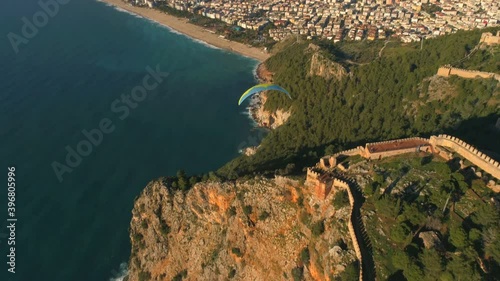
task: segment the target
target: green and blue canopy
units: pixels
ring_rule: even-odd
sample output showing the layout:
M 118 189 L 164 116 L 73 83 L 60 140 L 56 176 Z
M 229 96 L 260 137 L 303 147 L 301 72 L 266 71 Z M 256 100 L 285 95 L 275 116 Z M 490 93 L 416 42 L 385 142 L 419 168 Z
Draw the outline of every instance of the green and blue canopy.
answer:
M 239 105 L 246 99 L 252 95 L 258 93 L 262 91 L 270 90 L 274 90 L 279 91 L 285 93 L 291 100 L 291 96 L 288 91 L 277 85 L 273 84 L 259 84 L 257 85 L 252 87 L 245 92 L 240 98 L 238 102 L 238 106 Z

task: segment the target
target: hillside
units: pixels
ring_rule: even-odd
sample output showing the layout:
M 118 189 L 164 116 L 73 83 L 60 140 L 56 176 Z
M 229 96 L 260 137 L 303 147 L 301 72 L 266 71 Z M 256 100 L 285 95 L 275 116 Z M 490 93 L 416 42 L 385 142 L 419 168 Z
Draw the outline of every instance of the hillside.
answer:
M 162 280 L 350 280 L 475 280 L 495 280 L 500 274 L 500 245 L 497 238 L 500 227 L 500 203 L 499 187 L 500 131 L 496 124 L 500 116 L 500 86 L 497 80 L 437 75 L 438 69 L 445 65 L 481 70 L 496 70 L 497 47 L 475 48 L 482 31 L 469 31 L 425 41 L 423 45 L 381 41 L 334 44 L 325 41 L 305 42 L 291 40 L 277 44 L 278 51 L 264 65 L 273 81 L 291 91 L 292 101 L 280 95 L 266 95 L 261 110 L 271 115 L 281 111 L 291 114 L 266 135 L 255 152 L 240 156 L 214 172 L 205 175 L 188 177 L 181 169 L 175 176 L 152 181 L 135 201 L 130 229 L 132 251 L 129 263 L 129 281 Z M 417 136 L 426 137 L 393 141 L 373 142 Z M 454 135 L 462 140 L 446 136 L 441 133 Z
M 431 155 L 424 156 L 406 155 L 399 157 L 385 160 L 369 165 L 360 163 L 349 173 L 358 183 L 362 183 L 365 199 L 362 210 L 363 221 L 372 247 L 372 254 L 376 269 L 376 274 L 379 280 L 461 280 L 498 280 L 499 273 L 500 247 L 497 237 L 500 225 L 500 217 L 498 207 L 500 196 L 484 186 L 483 182 L 475 176 L 470 168 L 460 169 L 456 161 L 446 162 Z M 345 162 L 353 162 L 348 158 Z M 365 170 L 369 173 L 359 173 Z
M 263 140 L 259 149 L 252 157 L 242 156 L 229 163 L 217 172 L 221 175 L 231 178 L 255 172 L 275 171 L 293 162 L 298 169 L 312 164 L 318 156 L 369 141 L 415 136 L 425 136 L 435 133 L 448 133 L 475 144 L 482 149 L 498 153 L 500 134 L 494 127 L 500 115 L 500 88 L 497 80 L 489 79 L 464 79 L 456 77 L 443 78 L 437 82 L 436 74 L 439 67 L 462 60 L 478 44 L 482 30 L 464 32 L 425 41 L 423 45 L 392 42 L 359 42 L 336 44 L 320 41 L 314 43 L 319 47 L 323 58 L 327 58 L 342 66 L 349 72 L 340 79 L 326 79 L 322 76 L 311 75 L 311 64 L 316 53 L 310 51 L 310 43 L 289 41 L 287 46 L 280 45 L 280 51 L 266 61 L 267 68 L 274 73 L 274 82 L 289 90 L 294 100 L 286 99 L 280 95 L 270 95 L 264 106 L 270 112 L 280 109 L 292 112 L 291 116 L 284 125 L 273 131 Z M 491 69 L 498 55 L 483 55 L 482 51 L 476 53 L 480 58 L 472 56 L 469 61 L 464 61 L 458 66 L 466 66 Z M 485 49 L 486 54 L 496 51 Z
M 467 164 L 460 166 L 457 159 L 446 161 L 430 153 L 411 153 L 372 162 L 359 156 L 339 157 L 337 163 L 344 168 L 333 168 L 330 172 L 349 183 L 352 189 L 347 190 L 335 184 L 331 190 L 323 193 L 310 178 L 310 174 L 289 178 L 244 177 L 236 181 L 222 181 L 212 176 L 183 191 L 173 187 L 186 180 L 184 174 L 177 178 L 164 178 L 150 183 L 135 201 L 130 229 L 132 251 L 129 263 L 129 281 L 168 280 L 358 280 L 361 273 L 357 245 L 362 245 L 363 280 L 455 280 L 460 276 L 472 280 L 494 280 L 499 273 L 500 247 L 497 237 L 500 226 L 499 204 L 500 195 L 491 191 Z M 348 193 L 353 193 L 353 204 Z M 351 221 L 355 230 L 349 230 Z

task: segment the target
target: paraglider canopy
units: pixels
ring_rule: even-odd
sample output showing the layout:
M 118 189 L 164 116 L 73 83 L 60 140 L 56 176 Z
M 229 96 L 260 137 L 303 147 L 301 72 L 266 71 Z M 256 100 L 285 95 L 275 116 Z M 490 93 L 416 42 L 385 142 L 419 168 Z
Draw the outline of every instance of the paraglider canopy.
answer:
M 247 98 L 252 95 L 258 93 L 262 91 L 270 90 L 274 90 L 279 91 L 285 93 L 291 100 L 291 96 L 286 90 L 279 86 L 274 84 L 259 84 L 257 85 L 252 87 L 245 92 L 240 98 L 238 104 L 239 105 Z

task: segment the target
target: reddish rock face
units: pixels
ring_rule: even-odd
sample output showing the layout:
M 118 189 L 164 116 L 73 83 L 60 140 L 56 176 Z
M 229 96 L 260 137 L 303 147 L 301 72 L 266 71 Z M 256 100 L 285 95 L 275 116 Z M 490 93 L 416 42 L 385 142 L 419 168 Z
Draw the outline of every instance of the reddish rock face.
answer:
M 140 276 L 149 276 L 151 280 L 171 280 L 178 275 L 185 276 L 185 280 L 227 280 L 230 275 L 233 280 L 282 280 L 284 275 L 292 276 L 292 270 L 301 265 L 306 280 L 327 280 L 329 274 L 337 275 L 343 271 L 337 265 L 350 263 L 357 258 L 352 250 L 346 250 L 334 255 L 327 254 L 339 239 L 343 239 L 350 246 L 351 240 L 345 222 L 349 220 L 349 206 L 338 212 L 334 209 L 331 200 L 319 200 L 314 193 L 314 189 L 283 177 L 277 177 L 273 179 L 256 178 L 243 182 L 231 182 L 223 183 L 211 182 L 199 183 L 187 192 L 171 191 L 160 181 L 151 182 L 137 199 L 132 212 L 133 216 L 130 226 L 130 235 L 132 246 L 132 251 L 129 263 L 129 281 L 138 281 Z M 305 247 L 309 249 L 311 263 L 315 262 L 313 270 L 309 272 L 310 264 L 304 264 L 299 255 Z M 325 227 L 324 232 L 313 237 L 311 227 L 318 222 L 324 222 Z

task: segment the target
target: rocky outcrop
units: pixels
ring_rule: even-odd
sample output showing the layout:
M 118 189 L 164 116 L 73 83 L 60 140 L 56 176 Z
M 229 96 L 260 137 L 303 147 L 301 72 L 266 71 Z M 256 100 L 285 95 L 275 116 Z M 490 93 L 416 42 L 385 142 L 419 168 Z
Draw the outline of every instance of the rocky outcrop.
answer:
M 344 267 L 356 259 L 347 227 L 350 209 L 348 205 L 337 210 L 333 207 L 331 195 L 325 200 L 318 200 L 306 187 L 295 181 L 280 177 L 275 179 L 256 178 L 243 182 L 230 182 L 222 183 L 212 182 L 198 183 L 187 193 L 169 190 L 162 181 L 156 181 L 149 184 L 135 202 L 130 227 L 130 237 L 132 244 L 132 251 L 129 263 L 129 281 L 148 280 L 247 280 L 293 280 L 293 275 L 301 274 L 305 280 L 325 280 L 342 272 Z
M 285 123 L 291 115 L 291 113 L 282 109 L 279 109 L 274 112 L 272 112 L 265 110 L 265 103 L 267 100 L 267 93 L 261 93 L 258 98 L 254 105 L 250 110 L 253 118 L 257 124 L 261 127 L 265 127 L 275 129 Z
M 275 74 L 268 70 L 265 63 L 260 63 L 257 68 L 256 71 L 256 78 L 262 83 L 272 83 L 273 81 L 273 75 Z
M 258 146 L 249 146 L 251 147 L 247 147 L 243 149 L 243 154 L 248 155 L 246 156 L 251 156 L 255 154 L 257 152 Z
M 250 107 L 249 108 L 249 112 L 252 117 L 259 127 L 264 127 L 274 129 L 282 125 L 287 121 L 290 116 L 290 112 L 285 110 L 279 109 L 274 112 L 269 111 L 265 110 L 265 104 L 267 100 L 267 92 L 263 92 L 258 95 L 254 96 Z M 260 83 L 273 83 L 273 73 L 268 70 L 265 63 L 261 63 L 257 68 L 256 72 L 257 78 Z M 254 154 L 256 150 L 250 152 L 250 155 Z
M 321 52 L 319 47 L 311 43 L 306 50 L 312 52 L 309 74 L 307 75 L 312 76 L 320 76 L 328 80 L 334 79 L 339 80 L 343 78 L 347 73 L 346 69 L 338 63 L 333 61 L 328 58 Z

